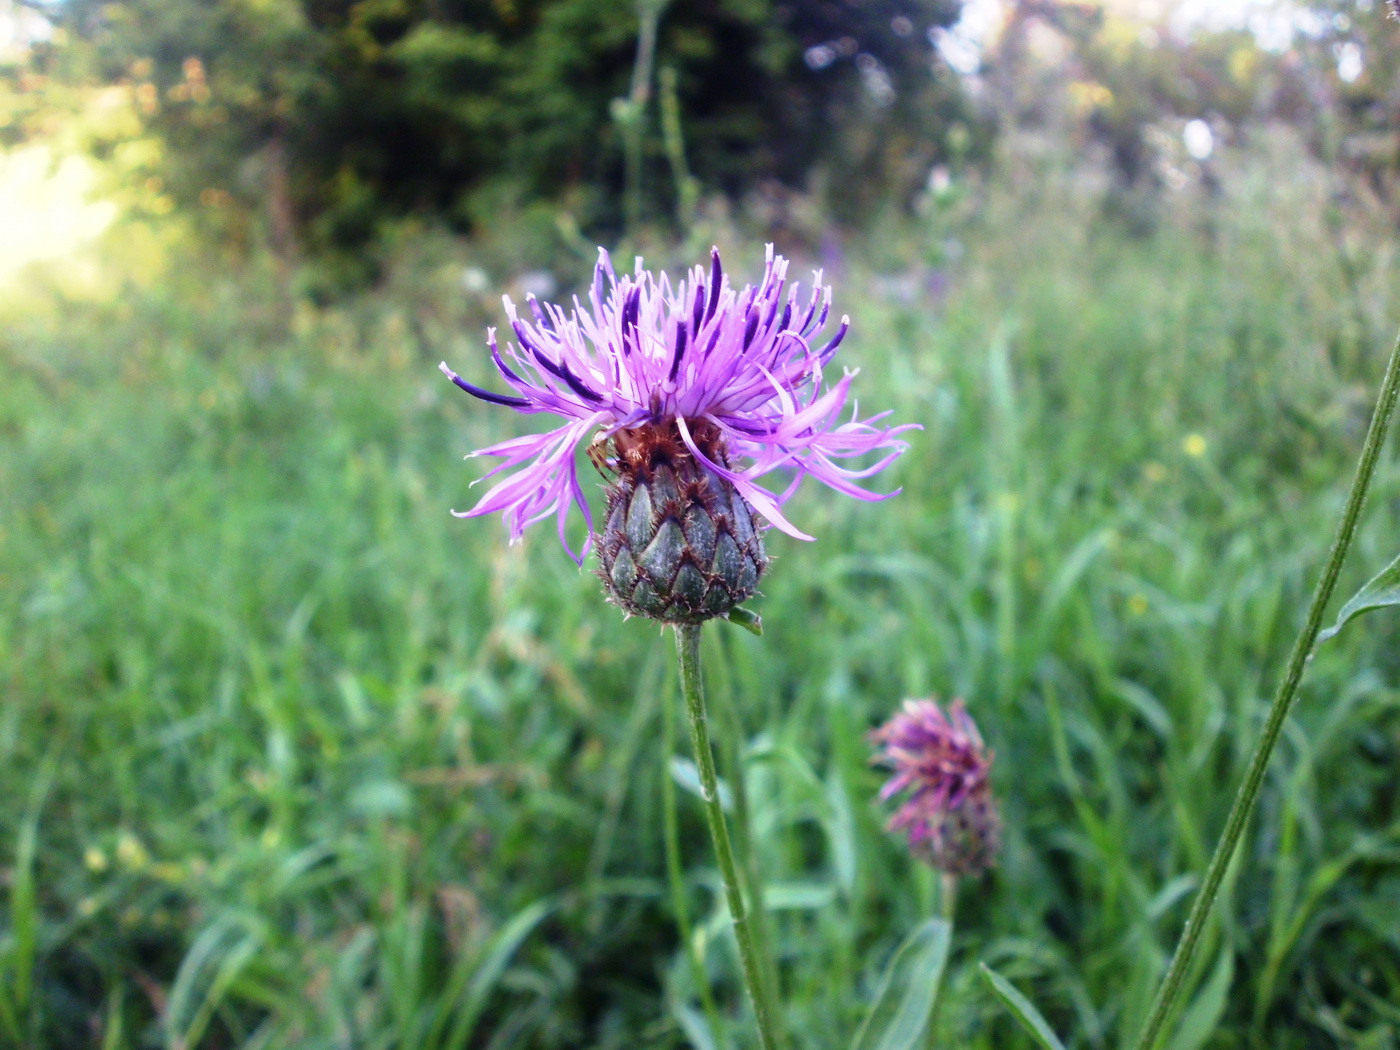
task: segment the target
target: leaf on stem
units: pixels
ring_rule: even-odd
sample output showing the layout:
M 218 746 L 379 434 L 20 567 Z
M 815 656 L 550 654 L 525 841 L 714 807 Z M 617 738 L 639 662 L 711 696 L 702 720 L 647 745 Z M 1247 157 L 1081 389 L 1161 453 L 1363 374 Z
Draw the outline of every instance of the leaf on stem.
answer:
M 725 617 L 728 621 L 749 631 L 757 636 L 762 636 L 763 632 L 762 620 L 760 615 L 742 606 L 735 606 Z
M 930 1021 L 947 958 L 951 936 L 951 925 L 943 919 L 930 919 L 915 929 L 895 951 L 881 980 L 874 1004 L 856 1036 L 851 1050 L 911 1050 L 921 1044 Z
M 670 759 L 669 769 L 672 779 L 684 790 L 705 802 L 705 794 L 698 769 L 692 760 L 675 756 Z M 719 799 L 722 809 L 728 813 L 733 811 L 733 795 L 724 778 L 718 778 L 717 785 Z
M 1214 971 L 1187 1009 L 1172 1041 L 1169 1045 L 1169 1050 L 1199 1050 L 1218 1026 L 1226 1008 L 1228 992 L 1233 977 L 1234 947 L 1227 943 L 1222 950 Z
M 1007 980 L 982 962 L 979 967 L 984 977 L 998 996 L 1016 1018 L 1027 1033 L 1031 1035 L 1044 1050 L 1064 1050 L 1064 1046 L 1034 1005 Z
M 1400 556 L 1363 586 L 1341 609 L 1334 625 L 1320 633 L 1317 640 L 1319 644 L 1337 635 L 1350 620 L 1366 612 L 1385 607 L 1400 605 Z

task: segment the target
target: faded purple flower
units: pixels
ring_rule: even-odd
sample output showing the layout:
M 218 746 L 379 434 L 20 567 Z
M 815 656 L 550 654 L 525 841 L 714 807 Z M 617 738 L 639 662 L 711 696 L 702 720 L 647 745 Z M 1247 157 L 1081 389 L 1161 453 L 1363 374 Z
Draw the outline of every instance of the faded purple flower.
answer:
M 952 701 L 946 715 L 934 700 L 907 700 L 892 719 L 870 735 L 879 748 L 873 761 L 895 772 L 879 793 L 882 801 L 907 792 L 887 829 L 905 831 L 911 851 L 934 867 L 952 874 L 975 874 L 992 866 L 999 847 L 1000 823 L 988 776 L 994 755 L 987 750 L 961 699 Z
M 638 258 L 634 275 L 618 277 L 602 249 L 585 306 L 575 296 L 571 311 L 527 296 L 528 320 L 507 297 L 504 305 L 517 343 L 498 347 L 494 328 L 487 333 L 493 363 L 512 393 L 495 393 L 467 382 L 443 364 L 442 371 L 460 388 L 480 399 L 525 413 L 553 413 L 563 425 L 473 452 L 503 460 L 486 478 L 506 473 L 463 518 L 501 512 L 514 542 L 530 524 L 555 515 L 561 541 L 580 564 L 592 543 L 592 519 L 576 472 L 575 453 L 582 442 L 605 460 L 618 435 L 633 431 L 674 435 L 702 469 L 726 481 L 773 526 L 799 539 L 812 539 L 786 519 L 780 508 L 807 475 L 858 500 L 878 500 L 894 494 L 875 494 L 855 483 L 878 473 L 909 447 L 897 435 L 916 426 L 880 426 L 888 413 L 842 421 L 854 372 L 828 386 L 822 377 L 848 328 L 848 317 L 824 344 L 816 341 L 829 315 L 831 294 L 816 273 L 814 289 L 800 302 L 798 284 L 786 289 L 787 261 L 768 247 L 762 282 L 736 291 L 730 284 L 715 248 L 708 272 L 699 265 L 674 287 L 665 272 L 653 277 Z M 591 533 L 581 553 L 570 550 L 563 532 L 572 505 L 581 508 Z M 759 481 L 778 470 L 788 476 L 781 492 L 764 487 Z M 867 466 L 846 468 L 839 462 L 871 453 L 884 453 Z

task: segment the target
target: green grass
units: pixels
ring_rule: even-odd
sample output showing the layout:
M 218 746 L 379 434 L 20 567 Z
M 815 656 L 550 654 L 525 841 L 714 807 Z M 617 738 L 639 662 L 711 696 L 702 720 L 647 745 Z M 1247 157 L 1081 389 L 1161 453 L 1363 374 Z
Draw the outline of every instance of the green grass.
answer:
M 700 1012 L 664 878 L 662 705 L 678 705 L 670 641 L 648 622 L 624 622 L 543 528 L 512 549 L 499 522 L 452 520 L 480 466 L 459 459 L 521 421 L 461 396 L 435 372 L 439 358 L 484 380 L 483 330 L 496 308 L 459 295 L 452 270 L 421 263 L 373 294 L 286 320 L 266 281 L 199 268 L 105 304 L 12 310 L 0 342 L 6 377 L 0 403 L 0 1044 L 46 1047 L 682 1047 Z M 998 195 L 958 232 L 968 247 L 946 301 L 902 301 L 858 258 L 836 285 L 862 405 L 926 427 L 888 476 L 904 495 L 877 506 L 807 490 L 791 509 L 816 544 L 772 536 L 762 640 L 723 624 L 707 630 L 706 658 L 724 774 L 742 769 L 783 972 L 786 1025 L 796 1048 L 848 1048 L 892 950 L 933 908 L 934 884 L 885 833 L 864 733 L 907 695 L 963 695 L 995 750 L 1007 841 L 998 871 L 964 889 L 938 1017 L 940 1047 L 1012 1049 L 1031 1045 L 977 974 L 984 959 L 1032 997 L 1070 1048 L 1120 1046 L 1137 1031 L 1225 814 L 1339 511 L 1397 309 L 1363 289 L 1359 312 L 1320 241 L 1283 205 L 1220 203 L 1211 228 L 1130 241 L 1088 224 L 1065 200 Z M 1208 933 L 1181 1049 L 1400 1046 L 1400 697 L 1396 620 L 1384 612 L 1363 621 L 1317 655 L 1226 896 L 1229 917 Z M 699 806 L 682 788 L 681 847 L 701 951 L 735 1046 L 752 1044 Z M 1394 557 L 1400 474 L 1384 466 L 1343 590 Z M 899 242 L 917 255 L 949 232 L 933 223 Z M 725 244 L 748 272 L 758 267 L 757 247 Z M 1395 284 L 1382 255 L 1369 263 L 1377 288 Z

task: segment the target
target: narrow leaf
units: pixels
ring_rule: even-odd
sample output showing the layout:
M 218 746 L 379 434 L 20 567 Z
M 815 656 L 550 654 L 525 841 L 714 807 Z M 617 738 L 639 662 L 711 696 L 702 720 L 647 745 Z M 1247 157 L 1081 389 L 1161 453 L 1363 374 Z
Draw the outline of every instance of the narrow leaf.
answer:
M 1013 1014 L 1028 1034 L 1032 1036 L 1044 1050 L 1064 1050 L 1064 1046 L 1033 1004 L 1006 979 L 982 962 L 979 969 L 997 995 Z
M 922 1044 L 930 1021 L 947 958 L 951 936 L 951 925 L 943 919 L 930 919 L 915 929 L 894 953 L 881 980 L 874 1004 L 856 1036 L 851 1050 L 910 1050 Z
M 693 1050 L 719 1050 L 703 1013 L 680 1001 L 676 1001 L 671 1004 L 671 1010 Z
M 1350 620 L 1364 613 L 1380 608 L 1400 605 L 1400 557 L 1398 557 L 1362 587 L 1341 609 L 1334 625 L 1320 633 L 1318 637 L 1319 644 L 1337 635 Z
M 1230 944 L 1226 944 L 1211 976 L 1198 993 L 1186 1011 L 1172 1041 L 1169 1045 L 1169 1050 L 1199 1050 L 1218 1026 L 1227 1004 L 1227 996 L 1233 976 L 1234 951 Z
M 730 622 L 747 630 L 757 636 L 762 636 L 763 632 L 762 620 L 759 614 L 741 606 L 737 606 L 730 610 L 725 618 Z
M 676 756 L 670 759 L 669 768 L 673 780 L 684 790 L 704 800 L 705 796 L 698 769 L 692 760 Z M 717 781 L 719 800 L 725 812 L 733 812 L 733 796 L 728 784 L 722 777 Z
M 456 1014 L 453 1025 L 443 1046 L 454 1050 L 466 1046 L 491 994 L 520 945 L 554 909 L 554 903 L 547 898 L 535 902 L 518 912 L 497 931 L 488 944 L 466 988 L 464 999 Z

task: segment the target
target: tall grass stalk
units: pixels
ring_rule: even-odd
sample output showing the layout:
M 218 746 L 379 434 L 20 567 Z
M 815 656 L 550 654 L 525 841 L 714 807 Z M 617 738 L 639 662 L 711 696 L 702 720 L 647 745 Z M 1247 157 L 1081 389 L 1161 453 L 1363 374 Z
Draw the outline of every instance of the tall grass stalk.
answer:
M 723 1032 L 713 994 L 706 976 L 704 961 L 695 938 L 687 900 L 684 867 L 681 853 L 678 809 L 675 784 L 670 765 L 675 745 L 675 716 L 668 696 L 662 706 L 662 716 L 664 740 L 664 757 L 661 770 L 663 819 L 668 883 L 677 925 L 692 977 L 716 1048 L 724 1047 Z
M 775 1016 L 760 960 L 720 799 L 715 761 L 709 738 L 699 648 L 701 626 L 676 624 L 675 629 L 681 683 L 688 717 L 691 740 L 701 784 L 702 799 L 738 947 L 744 981 L 753 1006 L 761 1046 L 766 1050 L 774 1050 L 778 1045 L 775 1034 Z M 761 900 L 756 899 L 753 906 L 761 907 Z
M 1194 957 L 1204 926 L 1244 829 L 1256 803 L 1268 765 L 1315 645 L 1325 611 L 1351 545 L 1400 391 L 1400 335 L 1397 335 L 1338 531 L 1312 599 L 1302 630 L 1295 640 L 1286 671 L 1273 700 L 1262 735 L 1256 747 L 1165 976 L 1155 998 L 1138 1043 L 1138 1050 L 1155 1050 L 1181 990 L 1186 973 Z

